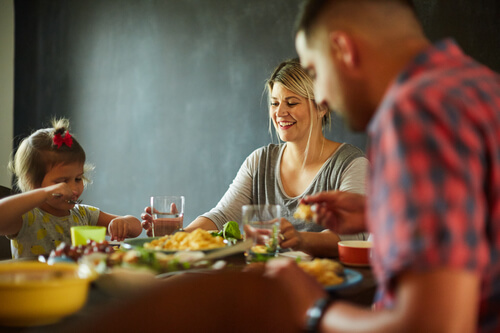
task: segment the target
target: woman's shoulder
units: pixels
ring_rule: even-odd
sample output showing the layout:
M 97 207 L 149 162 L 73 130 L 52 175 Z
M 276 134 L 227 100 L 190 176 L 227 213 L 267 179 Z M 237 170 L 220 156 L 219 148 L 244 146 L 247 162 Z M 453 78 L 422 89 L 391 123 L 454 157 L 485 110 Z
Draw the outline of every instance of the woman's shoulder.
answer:
M 273 154 L 278 153 L 278 155 L 280 151 L 284 146 L 284 144 L 275 144 L 271 143 L 269 144 L 256 149 L 252 154 L 261 154 L 259 155 L 266 154 Z
M 263 158 L 277 158 L 279 155 L 284 146 L 284 144 L 269 144 L 266 146 L 260 147 L 254 150 L 248 157 L 248 159 L 259 160 Z
M 278 160 L 280 153 L 283 148 L 283 144 L 270 144 L 256 149 L 247 157 L 245 161 L 244 166 L 250 170 L 256 171 L 256 170 L 273 162 Z
M 355 157 L 353 158 L 361 157 L 365 157 L 365 152 L 364 154 L 363 150 L 358 147 L 348 143 L 342 143 L 337 150 L 337 153 L 342 156 L 349 157 Z
M 365 165 L 368 161 L 364 152 L 360 148 L 348 143 L 342 143 L 331 156 L 327 165 L 332 168 L 337 169 L 337 168 L 344 169 L 351 165 L 354 162 L 363 162 L 362 165 Z

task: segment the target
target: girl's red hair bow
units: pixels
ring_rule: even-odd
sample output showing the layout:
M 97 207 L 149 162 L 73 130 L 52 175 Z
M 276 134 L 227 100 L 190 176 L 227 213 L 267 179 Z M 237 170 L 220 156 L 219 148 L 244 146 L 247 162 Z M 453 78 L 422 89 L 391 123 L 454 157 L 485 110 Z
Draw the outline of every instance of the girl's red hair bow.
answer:
M 60 133 L 55 134 L 53 138 L 53 143 L 59 148 L 64 144 L 68 146 L 69 147 L 71 147 L 73 143 L 73 140 L 71 135 L 68 130 L 63 137 Z

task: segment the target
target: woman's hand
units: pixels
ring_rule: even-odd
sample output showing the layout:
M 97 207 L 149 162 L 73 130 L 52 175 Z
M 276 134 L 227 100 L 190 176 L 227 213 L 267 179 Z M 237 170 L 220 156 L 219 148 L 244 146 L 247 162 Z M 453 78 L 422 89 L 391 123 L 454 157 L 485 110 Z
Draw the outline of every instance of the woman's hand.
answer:
M 300 250 L 302 245 L 302 238 L 301 233 L 297 231 L 291 223 L 287 219 L 282 219 L 280 227 L 280 236 L 279 240 L 281 248 L 291 248 L 294 250 Z
M 339 234 L 352 234 L 366 231 L 365 216 L 366 197 L 360 194 L 338 191 L 329 191 L 306 197 L 300 202 L 311 205 L 315 214 L 314 221 L 319 224 Z
M 143 214 L 141 214 L 141 224 L 142 228 L 146 230 L 149 237 L 152 237 L 152 221 L 153 219 L 151 213 L 151 207 L 146 207 L 144 210 Z
M 129 226 L 127 222 L 125 217 L 118 217 L 111 220 L 111 221 L 108 226 L 108 232 L 112 241 L 122 241 L 128 236 L 129 232 Z
M 142 218 L 141 224 L 142 228 L 146 230 L 149 237 L 153 237 L 153 220 L 151 207 L 146 207 L 143 214 L 141 214 L 141 220 Z M 167 219 L 162 217 L 162 221 L 170 221 L 174 222 L 181 223 L 181 229 L 182 227 L 182 223 L 183 219 L 182 217 L 179 217 L 175 218 L 171 218 Z M 178 213 L 175 203 L 171 203 L 170 210 L 171 214 L 175 214 Z M 155 208 L 154 212 L 158 214 L 158 212 Z

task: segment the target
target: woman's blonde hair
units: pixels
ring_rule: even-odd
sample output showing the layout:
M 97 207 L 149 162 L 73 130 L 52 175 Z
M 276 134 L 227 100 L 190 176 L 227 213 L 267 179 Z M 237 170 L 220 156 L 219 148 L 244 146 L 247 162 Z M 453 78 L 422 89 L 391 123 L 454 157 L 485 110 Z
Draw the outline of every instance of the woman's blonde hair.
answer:
M 314 84 L 312 79 L 301 65 L 298 58 L 286 60 L 279 64 L 274 70 L 267 82 L 265 87 L 268 94 L 268 101 L 270 102 L 273 88 L 275 83 L 280 83 L 287 89 L 296 94 L 309 100 L 311 112 L 315 109 L 319 110 L 320 107 L 317 104 L 315 100 L 314 89 Z M 327 111 L 322 119 L 322 127 L 330 126 L 331 122 L 331 111 L 327 109 Z
M 299 59 L 295 58 L 293 59 L 289 59 L 284 61 L 277 66 L 266 83 L 265 88 L 268 94 L 268 104 L 270 104 L 273 87 L 277 83 L 281 83 L 285 88 L 298 95 L 308 100 L 311 119 L 314 115 L 314 112 L 317 112 L 325 106 L 320 106 L 316 103 L 314 93 L 314 85 L 312 79 L 301 65 Z M 322 118 L 322 129 L 330 128 L 331 124 L 331 110 L 326 110 L 325 114 Z M 312 133 L 313 126 L 311 121 L 307 146 L 305 153 L 306 158 L 307 156 L 309 148 L 309 143 Z M 273 126 L 271 116 L 269 122 L 269 131 L 272 136 L 272 130 Z
M 16 152 L 9 162 L 9 168 L 16 178 L 16 187 L 23 192 L 40 188 L 44 178 L 48 171 L 55 166 L 60 164 L 81 163 L 84 165 L 84 173 L 92 170 L 93 166 L 85 163 L 86 155 L 82 147 L 75 138 L 71 135 L 72 144 L 63 143 L 57 144 L 57 138 L 65 138 L 69 133 L 69 120 L 64 118 L 52 120 L 52 128 L 46 128 L 37 130 L 28 137 L 22 140 Z M 90 182 L 85 176 L 83 179 L 85 185 Z

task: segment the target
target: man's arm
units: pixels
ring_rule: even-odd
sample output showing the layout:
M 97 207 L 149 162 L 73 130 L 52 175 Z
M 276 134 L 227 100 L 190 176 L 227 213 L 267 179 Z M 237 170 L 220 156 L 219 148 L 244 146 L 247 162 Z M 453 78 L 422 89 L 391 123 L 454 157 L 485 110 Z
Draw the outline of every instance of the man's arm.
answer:
M 398 332 L 436 332 L 443 333 L 450 332 L 455 333 L 476 331 L 479 299 L 480 295 L 480 284 L 478 275 L 468 271 L 450 269 L 446 268 L 427 272 L 420 272 L 408 271 L 401 274 L 395 282 L 395 303 L 392 309 L 375 310 L 364 308 L 340 301 L 335 301 L 326 309 L 319 326 L 319 332 L 354 332 L 358 333 L 367 332 L 381 332 L 385 333 Z M 277 280 L 286 288 L 293 300 L 294 314 L 299 327 L 304 328 L 307 310 L 320 298 L 325 296 L 324 288 L 297 266 L 294 261 L 282 259 L 277 259 L 267 262 L 265 276 Z
M 375 311 L 364 309 L 340 302 L 332 304 L 327 310 L 320 326 L 320 332 L 438 332 L 442 333 L 451 332 L 475 332 L 477 325 L 478 300 L 480 295 L 479 279 L 476 274 L 465 271 L 446 269 L 440 269 L 432 272 L 418 273 L 409 271 L 402 274 L 396 282 L 396 296 L 394 309 Z

